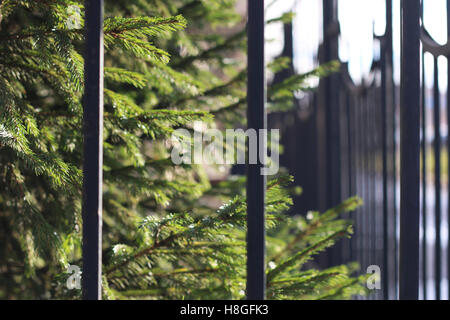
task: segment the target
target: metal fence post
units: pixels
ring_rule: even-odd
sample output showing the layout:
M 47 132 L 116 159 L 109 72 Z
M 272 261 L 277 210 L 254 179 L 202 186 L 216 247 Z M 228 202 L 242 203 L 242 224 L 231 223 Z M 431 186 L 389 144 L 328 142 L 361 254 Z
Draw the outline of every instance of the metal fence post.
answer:
M 262 175 L 261 170 L 263 166 L 260 158 L 257 164 L 247 164 L 247 225 L 248 229 L 247 236 L 247 299 L 252 300 L 263 300 L 265 296 L 265 200 L 266 177 Z M 264 0 L 248 0 L 248 21 L 247 25 L 248 39 L 248 89 L 247 96 L 248 104 L 247 117 L 249 130 L 255 130 L 258 134 L 261 130 L 266 128 L 266 119 L 265 108 L 266 92 L 264 48 Z M 258 155 L 261 154 L 260 150 L 266 153 L 265 142 L 258 139 L 257 145 Z
M 450 83 L 450 56 L 448 53 L 446 57 L 447 59 L 447 125 L 450 125 Z M 447 285 L 449 292 L 450 297 L 450 238 L 447 243 Z M 447 0 L 447 42 L 449 42 L 450 36 L 450 0 Z M 447 230 L 450 230 L 450 206 L 448 206 L 447 213 Z M 450 188 L 446 187 L 448 188 L 447 193 L 447 200 L 450 204 Z M 447 151 L 450 151 L 450 139 L 447 138 Z M 447 165 L 450 169 L 450 157 L 447 158 Z M 447 178 L 450 178 L 450 172 L 447 173 Z
M 328 208 L 337 205 L 341 200 L 341 186 L 340 173 L 341 169 L 340 158 L 340 128 L 338 119 L 340 119 L 339 92 L 338 79 L 339 75 L 333 74 L 323 80 L 325 95 L 326 123 L 326 141 L 327 166 L 326 173 L 327 177 L 326 181 L 327 199 L 326 204 Z M 326 63 L 335 60 L 339 60 L 338 38 L 340 31 L 338 19 L 338 5 L 337 0 L 323 0 L 323 23 L 324 33 L 323 54 L 321 63 Z
M 427 145 L 427 135 L 426 126 L 427 118 L 426 109 L 427 105 L 425 95 L 426 95 L 425 86 L 425 77 L 424 54 L 423 49 L 421 53 L 422 67 L 422 72 L 421 79 L 422 84 L 421 93 L 421 111 L 422 125 L 421 129 L 422 133 L 422 144 L 421 142 L 422 154 L 422 207 L 421 205 L 422 213 L 422 235 L 423 233 L 422 242 L 422 274 L 423 300 L 427 300 L 427 230 L 428 221 L 427 220 L 427 154 L 428 150 Z M 423 15 L 423 9 L 422 12 Z
M 418 300 L 419 254 L 420 186 L 420 66 L 420 0 L 402 0 L 402 31 L 401 84 L 401 109 L 400 113 L 401 131 L 401 143 L 400 178 L 401 182 L 400 211 L 400 300 Z
M 447 59 L 447 78 L 448 82 L 447 87 L 447 123 L 450 127 L 450 94 L 449 90 L 450 86 L 450 56 L 448 53 L 446 57 Z M 449 292 L 450 292 L 450 237 L 447 243 L 447 277 Z M 450 0 L 447 0 L 447 40 L 449 43 L 450 35 Z M 450 206 L 448 206 L 447 215 L 448 213 L 447 220 L 447 230 L 450 230 Z M 450 188 L 448 188 L 447 193 L 447 198 L 449 204 L 450 202 Z M 450 151 L 450 139 L 447 138 L 447 150 Z M 447 164 L 450 169 L 450 157 L 448 157 Z M 450 178 L 450 172 L 448 172 L 447 178 Z
M 392 65 L 393 45 L 392 41 L 393 37 L 392 12 L 392 0 L 386 0 L 386 25 L 385 34 L 380 38 L 381 42 L 381 54 L 380 58 L 381 66 L 381 112 L 382 122 L 381 126 L 382 136 L 382 157 L 383 167 L 382 171 L 383 181 L 383 267 L 383 296 L 385 300 L 389 300 L 390 282 L 391 276 L 389 270 L 389 263 L 391 260 L 389 253 L 389 224 L 390 220 L 389 211 L 389 202 L 390 198 L 389 193 L 389 168 L 388 164 L 389 148 L 389 143 L 390 131 L 394 137 L 396 132 L 389 125 L 388 117 L 395 118 L 393 95 L 394 87 L 392 72 L 393 70 Z M 391 278 L 396 279 L 395 276 Z
M 434 165 L 435 199 L 435 274 L 435 284 L 436 300 L 441 300 L 441 281 L 442 277 L 441 272 L 442 267 L 441 265 L 442 261 L 441 252 L 442 251 L 441 244 L 441 169 L 441 153 L 442 143 L 440 126 L 441 120 L 440 112 L 441 110 L 440 100 L 439 79 L 438 56 L 434 57 L 434 72 L 433 95 L 434 131 Z
M 340 121 L 341 117 L 339 97 L 339 74 L 332 74 L 321 80 L 322 108 L 324 113 L 323 117 L 325 129 L 324 172 L 325 177 L 321 182 L 321 186 L 326 198 L 318 209 L 322 211 L 340 204 L 341 199 L 341 134 Z M 322 0 L 323 12 L 323 43 L 320 61 L 322 63 L 327 63 L 332 61 L 339 60 L 339 40 L 340 28 L 338 18 L 338 0 Z M 338 242 L 333 248 L 328 251 L 328 261 L 329 265 L 338 264 L 342 262 L 342 243 Z
M 102 133 L 103 127 L 103 0 L 85 0 L 85 87 L 83 107 L 84 144 L 83 173 L 83 204 L 82 208 L 83 224 L 83 262 L 82 285 L 83 299 L 90 300 L 101 300 L 101 275 L 102 257 L 101 253 L 102 233 L 102 149 L 103 137 Z

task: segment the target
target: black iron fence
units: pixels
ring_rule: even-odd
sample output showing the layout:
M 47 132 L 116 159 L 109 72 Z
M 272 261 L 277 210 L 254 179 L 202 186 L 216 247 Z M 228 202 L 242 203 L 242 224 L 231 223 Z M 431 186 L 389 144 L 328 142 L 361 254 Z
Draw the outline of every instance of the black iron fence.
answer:
M 449 97 L 446 87 L 443 91 L 441 72 L 449 78 L 449 70 L 440 70 L 438 61 L 443 58 L 448 59 L 450 52 L 450 44 L 440 45 L 430 35 L 420 18 L 424 11 L 423 1 L 401 1 L 401 26 L 394 26 L 393 6 L 400 2 L 386 0 L 386 29 L 383 35 L 374 37 L 380 51 L 375 52 L 369 75 L 358 84 L 352 80 L 347 63 L 341 61 L 341 71 L 321 81 L 319 91 L 307 99 L 309 111 L 306 117 L 296 119 L 296 129 L 290 128 L 289 135 L 296 134 L 309 139 L 314 143 L 302 143 L 302 157 L 297 157 L 297 164 L 288 156 L 281 158 L 282 163 L 291 168 L 299 183 L 307 189 L 316 189 L 314 200 L 299 200 L 296 212 L 331 207 L 349 196 L 358 195 L 364 200 L 364 206 L 354 214 L 355 234 L 352 239 L 329 251 L 320 263 L 329 265 L 358 260 L 362 272 L 381 270 L 381 290 L 374 291 L 370 299 L 442 299 L 449 287 L 449 248 L 448 243 L 450 191 L 448 187 L 450 142 L 447 129 L 450 123 Z M 319 61 L 323 63 L 339 59 L 339 38 L 338 1 L 323 1 L 323 42 L 319 50 Z M 401 79 L 398 83 L 393 80 L 394 60 L 394 27 L 401 27 Z M 291 116 L 272 115 L 278 125 Z M 315 179 L 310 179 L 311 163 L 317 163 Z M 450 1 L 447 1 L 447 28 L 450 28 Z M 432 64 L 424 60 L 425 54 L 431 56 Z M 430 85 L 425 78 L 434 79 Z
M 370 76 L 358 85 L 353 82 L 346 64 L 342 63 L 341 71 L 322 80 L 317 94 L 310 98 L 312 105 L 308 114 L 297 122 L 297 142 L 306 134 L 309 142 L 294 144 L 295 150 L 305 147 L 300 158 L 295 152 L 281 159 L 304 184 L 306 190 L 312 190 L 308 209 L 324 209 L 337 204 L 345 198 L 355 195 L 361 196 L 365 204 L 355 215 L 355 236 L 329 252 L 322 263 L 331 264 L 359 261 L 364 273 L 370 265 L 381 269 L 381 289 L 371 297 L 382 299 L 418 299 L 420 278 L 422 297 L 427 298 L 432 284 L 437 299 L 441 298 L 444 266 L 450 266 L 443 258 L 443 251 L 448 248 L 448 240 L 444 248 L 441 230 L 443 219 L 442 192 L 447 190 L 447 212 L 450 198 L 450 188 L 443 189 L 443 175 L 447 185 L 449 180 L 448 163 L 444 167 L 441 157 L 450 147 L 450 139 L 441 135 L 441 112 L 443 103 L 439 89 L 438 56 L 450 57 L 450 45 L 438 45 L 420 24 L 421 0 L 401 0 L 401 27 L 402 31 L 401 80 L 397 85 L 393 79 L 393 0 L 386 0 L 386 32 L 374 39 L 380 43 L 380 51 L 372 66 Z M 86 59 L 85 142 L 83 215 L 84 222 L 83 271 L 83 290 L 85 299 L 99 299 L 101 290 L 101 190 L 102 62 L 102 0 L 86 0 L 86 22 L 87 42 Z M 249 165 L 247 172 L 248 218 L 248 274 L 247 285 L 248 299 L 264 299 L 264 208 L 265 178 L 259 174 L 261 165 Z M 248 0 L 249 15 L 248 24 L 249 58 L 248 62 L 249 128 L 260 129 L 266 128 L 264 61 L 264 0 Z M 338 0 L 323 0 L 323 43 L 320 49 L 320 63 L 339 59 L 339 39 Z M 425 52 L 434 56 L 434 67 L 433 99 L 428 99 L 424 78 L 427 67 L 422 61 Z M 434 135 L 430 143 L 428 139 L 428 110 L 432 110 Z M 433 175 L 426 169 L 430 158 L 434 160 Z M 307 163 L 314 163 L 317 175 L 311 176 L 311 168 Z M 282 114 L 271 118 L 279 122 L 283 120 Z M 447 126 L 450 122 L 450 110 L 447 110 Z M 433 199 L 429 198 L 430 189 L 435 194 Z M 422 171 L 419 165 L 422 154 Z M 435 224 L 430 228 L 432 217 Z M 421 59 L 420 41 L 423 49 Z
M 422 122 L 421 133 L 422 141 L 421 145 L 422 161 L 422 215 L 421 268 L 422 294 L 425 299 L 431 297 L 439 300 L 443 297 L 444 287 L 450 288 L 450 260 L 448 234 L 450 227 L 449 210 L 450 191 L 449 186 L 449 174 L 448 170 L 449 164 L 448 152 L 450 145 L 447 132 L 443 132 L 443 127 L 448 127 L 450 123 L 450 96 L 448 92 L 448 81 L 445 92 L 441 92 L 440 73 L 447 74 L 447 81 L 450 75 L 448 60 L 450 53 L 450 44 L 441 45 L 436 42 L 426 29 L 426 25 L 422 24 L 421 32 L 422 52 L 422 108 L 421 112 Z M 450 36 L 450 1 L 447 1 L 447 35 Z M 438 61 L 441 57 L 447 60 L 447 70 L 440 70 Z M 425 61 L 426 54 L 431 56 L 432 66 Z M 433 79 L 431 84 L 427 83 L 426 78 L 431 74 Z M 444 233 L 448 235 L 445 242 Z M 446 119 L 443 117 L 446 112 Z M 447 261 L 443 258 L 447 256 Z
M 355 223 L 355 233 L 352 239 L 344 242 L 329 253 L 328 264 L 335 264 L 356 261 L 360 263 L 362 272 L 379 270 L 381 274 L 381 289 L 374 292 L 371 298 L 394 299 L 398 297 L 398 266 L 399 260 L 398 225 L 399 217 L 397 203 L 397 134 L 399 129 L 397 119 L 396 87 L 393 80 L 393 32 L 392 1 L 386 1 L 386 29 L 384 35 L 374 37 L 379 43 L 379 51 L 374 60 L 368 77 L 356 85 L 350 76 L 347 63 L 341 62 L 341 72 L 322 81 L 318 92 L 317 123 L 319 152 L 317 156 L 321 163 L 318 172 L 322 174 L 317 192 L 322 195 L 317 207 L 322 210 L 335 205 L 344 199 L 356 195 L 360 196 L 364 201 L 364 206 L 353 215 Z M 320 49 L 319 60 L 323 63 L 334 60 L 339 60 L 338 49 L 339 27 L 337 7 L 337 1 L 327 1 L 328 5 L 324 7 L 324 42 Z M 410 260 L 410 267 L 414 267 L 415 249 L 405 252 Z M 413 115 L 414 104 L 410 103 L 408 115 Z M 415 212 L 407 207 L 407 211 L 410 216 Z M 414 187 L 414 182 L 406 182 L 409 186 Z M 408 174 L 409 178 L 414 179 L 413 174 Z M 408 164 L 414 159 L 410 157 Z

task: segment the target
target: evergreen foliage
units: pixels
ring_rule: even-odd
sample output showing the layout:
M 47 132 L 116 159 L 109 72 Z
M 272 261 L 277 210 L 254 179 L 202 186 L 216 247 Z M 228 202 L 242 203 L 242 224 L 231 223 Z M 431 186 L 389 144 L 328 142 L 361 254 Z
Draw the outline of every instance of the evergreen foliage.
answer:
M 106 1 L 104 29 L 105 49 L 104 182 L 104 248 L 103 298 L 116 299 L 140 298 L 157 299 L 239 299 L 245 296 L 245 227 L 246 213 L 243 178 L 232 178 L 212 184 L 204 167 L 195 165 L 175 166 L 170 159 L 172 130 L 183 127 L 195 131 L 194 121 L 202 121 L 221 128 L 243 125 L 246 104 L 245 33 L 241 16 L 235 11 L 235 0 L 132 0 Z M 0 299 L 78 298 L 80 291 L 66 289 L 67 265 L 81 265 L 82 104 L 83 72 L 83 1 L 55 0 L 3 0 L 0 4 Z M 287 188 L 290 178 L 281 176 L 269 182 L 267 199 L 268 257 L 267 277 L 268 297 L 274 299 L 340 299 L 363 293 L 362 278 L 351 277 L 357 266 L 340 266 L 321 271 L 301 267 L 317 253 L 333 245 L 337 240 L 351 235 L 351 222 L 340 218 L 342 212 L 351 211 L 360 204 L 358 199 L 350 199 L 339 207 L 323 214 L 309 213 L 307 217 L 288 218 L 282 214 L 291 204 Z M 294 91 L 310 89 L 305 79 L 322 76 L 336 69 L 336 64 L 330 64 L 304 75 L 295 75 L 269 89 L 269 109 L 284 110 L 291 106 Z M 289 61 L 281 58 L 270 63 L 269 67 L 274 73 L 289 67 Z M 75 17 L 71 5 L 80 8 L 79 26 L 68 23 Z M 218 200 L 225 202 L 218 210 L 215 204 Z

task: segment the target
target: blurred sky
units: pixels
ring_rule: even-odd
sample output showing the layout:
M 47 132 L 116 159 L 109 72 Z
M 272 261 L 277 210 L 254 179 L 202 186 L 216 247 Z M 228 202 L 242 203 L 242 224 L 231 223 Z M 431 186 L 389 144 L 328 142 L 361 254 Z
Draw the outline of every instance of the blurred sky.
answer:
M 355 82 L 359 82 L 362 77 L 366 76 L 369 71 L 373 57 L 373 53 L 378 51 L 377 45 L 373 40 L 372 34 L 383 35 L 385 28 L 385 0 L 339 0 L 339 15 L 341 26 L 340 49 L 340 57 L 342 61 L 348 61 L 350 72 Z M 294 36 L 295 66 L 298 72 L 308 71 L 315 66 L 315 57 L 318 45 L 321 41 L 322 35 L 321 25 L 322 21 L 321 0 L 279 0 L 274 4 L 270 6 L 271 1 L 267 0 L 268 7 L 266 13 L 268 19 L 274 18 L 285 12 L 293 10 L 296 14 L 294 25 Z M 442 44 L 447 43 L 446 0 L 424 0 L 424 22 L 425 26 L 435 40 Z M 395 64 L 394 77 L 398 82 L 400 75 L 399 61 L 400 57 L 400 0 L 393 0 L 394 30 L 394 56 Z M 272 40 L 267 42 L 267 53 L 268 59 L 279 54 L 283 46 L 282 25 L 278 23 L 268 27 L 266 31 L 267 38 Z M 439 60 L 440 72 L 440 84 L 443 91 L 447 86 L 447 61 L 442 56 Z M 427 84 L 431 84 L 433 77 L 433 57 L 426 55 L 425 60 Z

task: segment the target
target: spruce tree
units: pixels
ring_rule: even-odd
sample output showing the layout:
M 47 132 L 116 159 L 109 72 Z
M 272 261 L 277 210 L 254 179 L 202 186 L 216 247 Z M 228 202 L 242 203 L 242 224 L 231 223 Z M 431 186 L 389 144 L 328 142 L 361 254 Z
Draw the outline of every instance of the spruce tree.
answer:
M 235 6 L 235 0 L 139 0 L 127 1 L 106 2 L 104 28 L 105 50 L 104 181 L 103 294 L 106 299 L 239 299 L 245 297 L 245 231 L 246 213 L 243 177 L 231 177 L 219 182 L 211 182 L 203 165 L 174 165 L 170 158 L 173 131 L 178 128 L 195 129 L 194 122 L 201 121 L 221 129 L 243 126 L 246 103 L 245 28 Z M 68 265 L 81 265 L 81 191 L 83 59 L 83 1 L 53 0 L 2 0 L 0 9 L 0 298 L 12 299 L 61 298 L 79 298 L 80 291 L 66 288 Z M 282 213 L 291 205 L 288 187 L 291 177 L 279 176 L 269 182 L 266 202 L 268 238 L 267 285 L 269 299 L 341 299 L 364 293 L 361 277 L 352 277 L 357 265 L 339 266 L 320 271 L 303 267 L 315 254 L 331 246 L 339 239 L 351 235 L 351 221 L 340 218 L 341 213 L 354 210 L 361 202 L 356 197 L 322 214 L 313 212 L 290 219 Z M 295 90 L 309 90 L 306 79 L 322 76 L 337 69 L 334 63 L 305 74 L 292 76 L 268 89 L 269 111 L 290 109 Z M 279 58 L 267 65 L 272 72 L 278 72 L 290 66 L 287 58 Z M 225 203 L 217 209 L 216 201 Z M 291 18 L 287 14 L 279 20 Z

